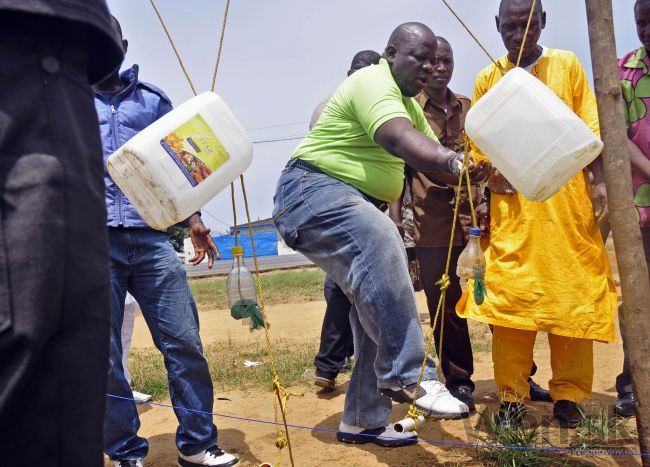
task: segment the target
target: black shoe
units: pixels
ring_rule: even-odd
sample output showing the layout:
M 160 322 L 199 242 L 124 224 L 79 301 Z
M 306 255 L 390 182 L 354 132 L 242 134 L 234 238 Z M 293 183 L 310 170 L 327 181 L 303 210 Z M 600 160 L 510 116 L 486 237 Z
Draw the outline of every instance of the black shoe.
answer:
M 466 404 L 470 412 L 474 412 L 476 409 L 475 402 L 473 396 L 472 391 L 469 387 L 465 386 L 460 386 L 454 389 L 450 389 L 450 393 L 457 399 Z
M 578 404 L 572 401 L 564 400 L 559 400 L 554 403 L 553 415 L 555 419 L 557 419 L 561 427 L 568 428 L 576 428 L 584 418 L 584 415 Z
M 523 419 L 526 413 L 526 406 L 523 404 L 512 402 L 502 402 L 500 407 L 494 419 L 496 426 L 504 429 L 523 425 Z
M 614 406 L 614 414 L 619 417 L 628 418 L 635 416 L 635 401 L 633 393 L 626 393 L 619 396 Z
M 548 402 L 553 402 L 549 391 L 543 388 L 538 384 L 533 381 L 532 378 L 529 378 L 528 381 L 530 388 L 530 393 L 529 391 L 531 401 Z
M 394 430 L 392 424 L 387 426 L 373 429 L 366 429 L 356 434 L 337 431 L 337 439 L 342 442 L 350 444 L 365 444 L 371 442 L 382 447 L 392 448 L 415 444 L 417 443 L 417 434 L 414 432 L 409 432 L 399 433 Z

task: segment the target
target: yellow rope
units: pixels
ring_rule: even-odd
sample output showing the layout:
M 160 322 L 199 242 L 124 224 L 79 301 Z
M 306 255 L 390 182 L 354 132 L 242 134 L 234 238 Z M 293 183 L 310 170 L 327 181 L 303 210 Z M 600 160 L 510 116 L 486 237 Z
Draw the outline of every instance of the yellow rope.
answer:
M 238 246 L 238 234 L 237 215 L 236 210 L 235 191 L 235 187 L 234 182 L 231 182 L 230 186 L 231 192 L 231 197 L 233 217 L 233 223 L 235 242 L 235 246 Z
M 264 320 L 264 330 L 270 364 L 273 376 L 273 386 L 277 400 L 274 404 L 276 423 L 278 420 L 278 405 L 282 418 L 284 429 L 282 429 L 276 424 L 276 442 L 277 452 L 276 465 L 280 465 L 281 457 L 281 452 L 284 447 L 288 447 L 291 465 L 295 466 L 288 430 L 286 414 L 286 405 L 290 396 L 302 396 L 302 394 L 288 392 L 280 382 L 268 328 L 268 317 L 266 311 L 257 255 L 243 174 L 240 179 L 252 248 L 255 270 L 257 289 L 260 307 Z M 197 94 L 194 86 L 162 17 L 159 12 L 153 0 L 149 0 L 162 26 L 173 49 L 180 65 L 194 94 Z M 226 0 L 226 7 L 218 49 L 218 53 L 213 75 L 212 90 L 214 90 L 224 38 L 230 0 Z M 231 182 L 231 194 L 236 244 L 238 240 L 234 184 Z
M 429 356 L 434 347 L 434 331 L 437 325 L 438 320 L 441 319 L 441 329 L 438 353 L 439 364 L 441 364 L 442 358 L 442 349 L 444 325 L 444 311 L 446 303 L 446 292 L 450 285 L 449 271 L 459 209 L 461 195 L 460 194 L 464 181 L 467 185 L 473 224 L 476 228 L 477 220 L 471 198 L 471 186 L 467 168 L 469 161 L 469 150 L 468 141 L 463 133 L 466 143 L 466 149 L 463 160 L 463 168 L 459 177 L 457 188 L 457 193 L 454 206 L 453 219 L 444 275 L 436 283 L 440 288 L 441 292 L 437 308 L 432 325 L 427 333 L 425 348 L 425 353 L 418 377 L 416 389 L 413 400 L 407 413 L 407 417 L 412 419 L 417 425 L 417 415 L 424 414 L 416 407 L 416 399 L 418 398 L 417 389 L 421 385 Z
M 288 392 L 282 385 L 278 374 L 268 327 L 268 318 L 264 301 L 264 297 L 257 256 L 253 230 L 250 215 L 246 189 L 243 174 L 240 177 L 241 185 L 249 232 L 251 239 L 255 269 L 256 281 L 260 307 L 264 321 L 264 332 L 268 351 L 269 359 L 273 374 L 273 385 L 279 404 L 284 426 L 284 430 L 278 432 L 276 444 L 278 448 L 278 460 L 279 458 L 281 449 L 286 445 L 289 450 L 289 455 L 292 467 L 294 465 L 294 461 L 287 424 L 286 413 L 286 404 L 290 396 L 302 396 L 302 394 Z M 286 443 L 281 442 L 286 437 Z
M 171 45 L 178 61 L 195 97 L 197 92 L 195 87 L 187 71 L 183 61 L 168 30 L 164 21 L 154 1 L 155 0 L 149 0 L 152 6 Z
M 527 37 L 534 13 L 536 5 L 537 0 L 533 0 L 531 9 L 530 11 L 528 20 L 523 39 L 520 49 L 516 65 L 516 67 L 519 67 Z
M 470 29 L 446 0 L 441 0 L 445 5 L 456 18 L 465 29 L 484 52 L 488 57 L 501 72 L 504 73 L 504 71 L 500 64 L 496 61 L 477 37 Z
M 225 33 L 227 22 L 228 15 L 230 4 L 230 0 L 226 0 L 226 2 L 223 21 L 222 25 L 220 38 L 218 46 L 218 50 L 214 69 L 212 78 L 211 91 L 214 92 L 216 83 L 216 78 L 220 62 Z

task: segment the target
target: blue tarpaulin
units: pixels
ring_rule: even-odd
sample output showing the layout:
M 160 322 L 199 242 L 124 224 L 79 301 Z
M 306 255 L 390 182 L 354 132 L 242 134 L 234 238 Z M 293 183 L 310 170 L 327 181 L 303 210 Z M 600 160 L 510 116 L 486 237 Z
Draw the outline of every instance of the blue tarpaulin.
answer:
M 254 234 L 257 256 L 273 256 L 278 254 L 278 241 L 277 232 L 274 231 L 270 232 L 259 232 Z M 224 236 L 212 237 L 221 255 L 221 259 L 224 260 L 232 259 L 231 248 L 235 246 L 235 235 L 222 235 Z M 247 233 L 238 235 L 239 245 L 244 247 L 244 257 L 251 258 L 253 254 L 250 235 Z

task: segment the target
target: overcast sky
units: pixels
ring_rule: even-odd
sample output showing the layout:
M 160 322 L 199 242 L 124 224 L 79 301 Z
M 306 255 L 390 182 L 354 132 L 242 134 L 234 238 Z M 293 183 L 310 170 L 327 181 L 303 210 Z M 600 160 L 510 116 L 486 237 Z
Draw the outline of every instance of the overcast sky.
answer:
M 314 107 L 333 92 L 344 78 L 352 57 L 358 50 L 373 49 L 381 53 L 392 30 L 402 22 L 421 21 L 451 42 L 455 56 L 455 71 L 450 87 L 456 92 L 471 96 L 475 75 L 490 61 L 439 0 L 232 0 L 216 89 L 239 119 L 253 141 L 296 137 L 306 134 L 308 121 Z M 123 67 L 140 64 L 140 78 L 163 88 L 176 106 L 193 96 L 149 1 L 145 0 L 108 0 L 109 7 L 120 22 L 130 46 Z M 199 92 L 209 90 L 225 0 L 155 0 Z M 591 67 L 584 0 L 543 0 L 548 22 L 540 41 L 547 46 L 576 52 L 591 78 Z M 270 216 L 275 185 L 281 171 L 299 140 L 256 143 L 252 165 L 245 174 L 253 220 Z M 448 0 L 494 56 L 506 53 L 493 21 L 500 0 Z M 634 0 L 613 0 L 618 56 L 638 47 L 633 15 Z M 229 191 L 225 190 L 204 208 L 203 221 L 217 233 L 233 223 Z M 239 197 L 238 219 L 244 219 L 243 206 Z

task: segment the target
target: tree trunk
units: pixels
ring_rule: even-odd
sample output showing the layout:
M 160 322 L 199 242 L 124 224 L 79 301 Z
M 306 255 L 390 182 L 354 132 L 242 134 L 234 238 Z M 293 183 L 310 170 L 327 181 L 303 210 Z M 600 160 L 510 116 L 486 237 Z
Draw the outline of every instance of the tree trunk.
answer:
M 627 149 L 627 135 L 617 65 L 611 0 L 585 0 L 589 27 L 589 33 L 601 132 L 605 147 L 603 155 L 611 224 L 621 282 L 623 304 L 619 312 L 621 316 L 621 330 L 631 368 L 637 414 L 636 418 L 641 452 L 646 454 L 650 445 L 650 316 L 648 309 L 650 298 L 650 285 L 641 236 L 632 199 L 632 185 L 630 164 Z M 643 466 L 650 466 L 650 458 L 643 456 Z

